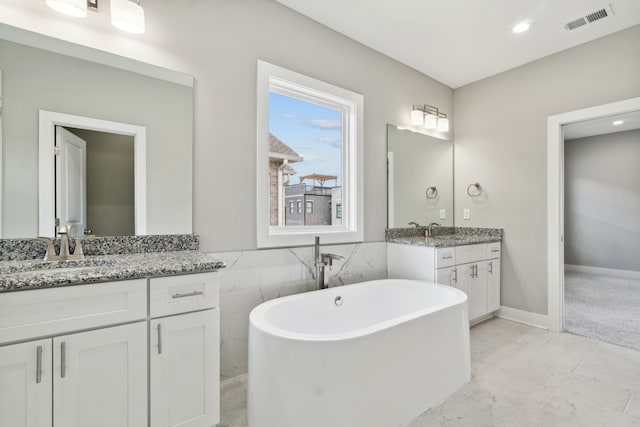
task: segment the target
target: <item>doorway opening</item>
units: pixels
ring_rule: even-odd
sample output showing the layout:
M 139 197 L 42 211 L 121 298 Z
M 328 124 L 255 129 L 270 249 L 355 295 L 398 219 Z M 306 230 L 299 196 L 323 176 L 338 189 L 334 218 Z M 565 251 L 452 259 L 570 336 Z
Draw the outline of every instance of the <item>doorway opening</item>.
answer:
M 56 126 L 55 189 L 56 223 L 73 225 L 71 236 L 76 237 L 85 235 L 106 236 L 135 236 L 134 160 L 134 136 L 60 126 Z
M 640 97 L 626 100 L 548 117 L 547 202 L 547 224 L 548 282 L 548 304 L 549 330 L 560 331 L 565 330 L 565 206 L 565 162 L 564 127 L 571 124 L 640 111 Z
M 146 127 L 140 126 L 41 110 L 39 116 L 39 186 L 38 190 L 39 208 L 39 236 L 56 237 L 56 218 L 61 218 L 64 213 L 59 202 L 61 198 L 56 194 L 60 190 L 61 180 L 56 178 L 56 168 L 62 168 L 56 157 L 57 146 L 56 137 L 66 129 L 70 139 L 83 139 L 69 130 L 94 138 L 102 134 L 111 134 L 114 138 L 123 137 L 133 142 L 133 199 L 134 235 L 146 235 Z M 84 234 L 84 229 L 91 229 L 86 222 L 87 215 L 82 214 L 82 207 L 78 205 L 87 201 L 87 196 L 80 195 L 72 207 L 75 211 L 73 221 L 79 221 L 84 225 L 79 225 L 75 232 L 76 236 Z M 69 188 L 76 193 L 81 193 L 86 190 L 87 185 L 78 184 L 86 170 L 86 166 L 76 167 L 74 180 Z M 72 149 L 74 157 L 82 157 L 80 142 Z M 113 235 L 105 227 L 100 226 L 104 231 L 98 235 Z

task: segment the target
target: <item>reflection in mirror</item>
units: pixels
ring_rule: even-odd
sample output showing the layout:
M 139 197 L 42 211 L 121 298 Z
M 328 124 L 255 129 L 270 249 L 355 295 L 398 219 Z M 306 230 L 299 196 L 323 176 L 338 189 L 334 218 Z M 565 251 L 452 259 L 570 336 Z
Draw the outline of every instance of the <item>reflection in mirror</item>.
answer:
M 393 125 L 387 125 L 388 151 L 388 228 L 408 227 L 411 222 L 424 226 L 432 222 L 453 227 L 453 145 L 451 141 L 442 140 L 423 134 L 399 128 Z
M 72 225 L 71 233 L 74 237 L 91 234 L 102 236 L 109 235 L 146 235 L 146 127 L 42 110 L 39 113 L 40 130 L 39 135 L 39 236 L 54 237 L 54 225 Z
M 193 78 L 189 76 L 74 44 L 0 25 L 4 39 L 0 39 L 0 67 L 3 71 L 3 118 L 2 184 L 3 238 L 28 238 L 40 235 L 52 235 L 55 222 L 55 213 L 53 159 L 48 177 L 40 176 L 39 159 L 40 155 L 39 142 L 43 133 L 56 134 L 53 125 L 41 130 L 39 123 L 40 112 L 47 111 L 111 122 L 135 125 L 146 130 L 146 149 L 139 154 L 146 163 L 145 182 L 146 198 L 140 199 L 134 194 L 134 212 L 141 212 L 140 228 L 135 218 L 135 234 L 188 234 L 192 232 L 192 182 Z M 84 233 L 84 228 L 93 229 L 97 235 L 131 234 L 131 225 L 113 228 L 112 220 L 119 216 L 131 218 L 131 205 L 112 206 L 109 224 L 92 225 L 92 211 L 102 210 L 105 203 L 116 203 L 113 193 L 98 196 L 97 205 L 92 206 L 92 194 L 87 194 L 88 223 L 75 231 Z M 51 188 L 50 216 L 41 220 L 39 209 L 41 202 L 40 188 Z M 122 186 L 116 195 L 131 200 L 131 188 Z M 125 172 L 109 167 L 112 184 Z M 86 172 L 89 182 L 93 174 L 89 152 Z M 70 125 L 74 127 L 96 131 L 102 129 Z M 99 158 L 112 158 L 104 152 Z M 104 178 L 98 178 L 102 190 Z

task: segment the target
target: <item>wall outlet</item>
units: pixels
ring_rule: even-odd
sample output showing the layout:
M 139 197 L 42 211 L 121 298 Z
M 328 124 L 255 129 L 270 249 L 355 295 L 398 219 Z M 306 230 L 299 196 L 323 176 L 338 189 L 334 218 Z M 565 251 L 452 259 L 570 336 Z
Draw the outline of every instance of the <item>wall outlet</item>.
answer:
M 471 218 L 471 216 L 470 209 L 464 209 L 463 214 L 463 219 L 466 220 L 470 220 Z
M 446 219 L 446 209 L 440 209 L 439 215 L 439 219 L 442 220 Z

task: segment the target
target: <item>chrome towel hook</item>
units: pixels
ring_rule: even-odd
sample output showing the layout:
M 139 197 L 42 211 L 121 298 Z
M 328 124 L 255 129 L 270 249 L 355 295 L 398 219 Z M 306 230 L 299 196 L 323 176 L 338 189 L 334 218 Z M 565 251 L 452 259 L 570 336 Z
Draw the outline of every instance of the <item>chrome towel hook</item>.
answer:
M 481 195 L 483 191 L 482 187 L 478 182 L 470 184 L 467 188 L 467 194 L 471 197 L 477 197 Z M 471 190 L 474 189 L 475 187 L 475 190 Z
M 437 198 L 438 192 L 436 187 L 434 186 L 432 186 L 427 188 L 425 193 L 427 199 L 433 199 Z

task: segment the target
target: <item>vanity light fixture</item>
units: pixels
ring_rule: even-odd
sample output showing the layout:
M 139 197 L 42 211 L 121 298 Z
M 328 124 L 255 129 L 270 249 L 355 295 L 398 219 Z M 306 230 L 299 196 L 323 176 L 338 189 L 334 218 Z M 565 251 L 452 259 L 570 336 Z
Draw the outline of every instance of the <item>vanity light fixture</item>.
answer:
M 621 125 L 625 122 L 622 120 L 617 120 L 611 123 L 615 126 L 617 126 Z
M 110 0 L 111 16 L 111 22 L 113 26 L 123 31 L 135 34 L 141 34 L 145 32 L 145 23 L 144 10 L 140 5 L 140 0 Z M 83 18 L 87 16 L 87 10 L 91 9 L 98 12 L 98 0 L 46 0 L 46 4 L 51 8 L 57 11 L 70 16 Z
M 411 125 L 422 125 L 424 122 L 424 127 L 427 129 L 435 129 L 441 132 L 449 132 L 449 121 L 446 114 L 439 111 L 438 107 L 431 106 L 426 104 L 424 105 L 413 105 L 411 115 Z

